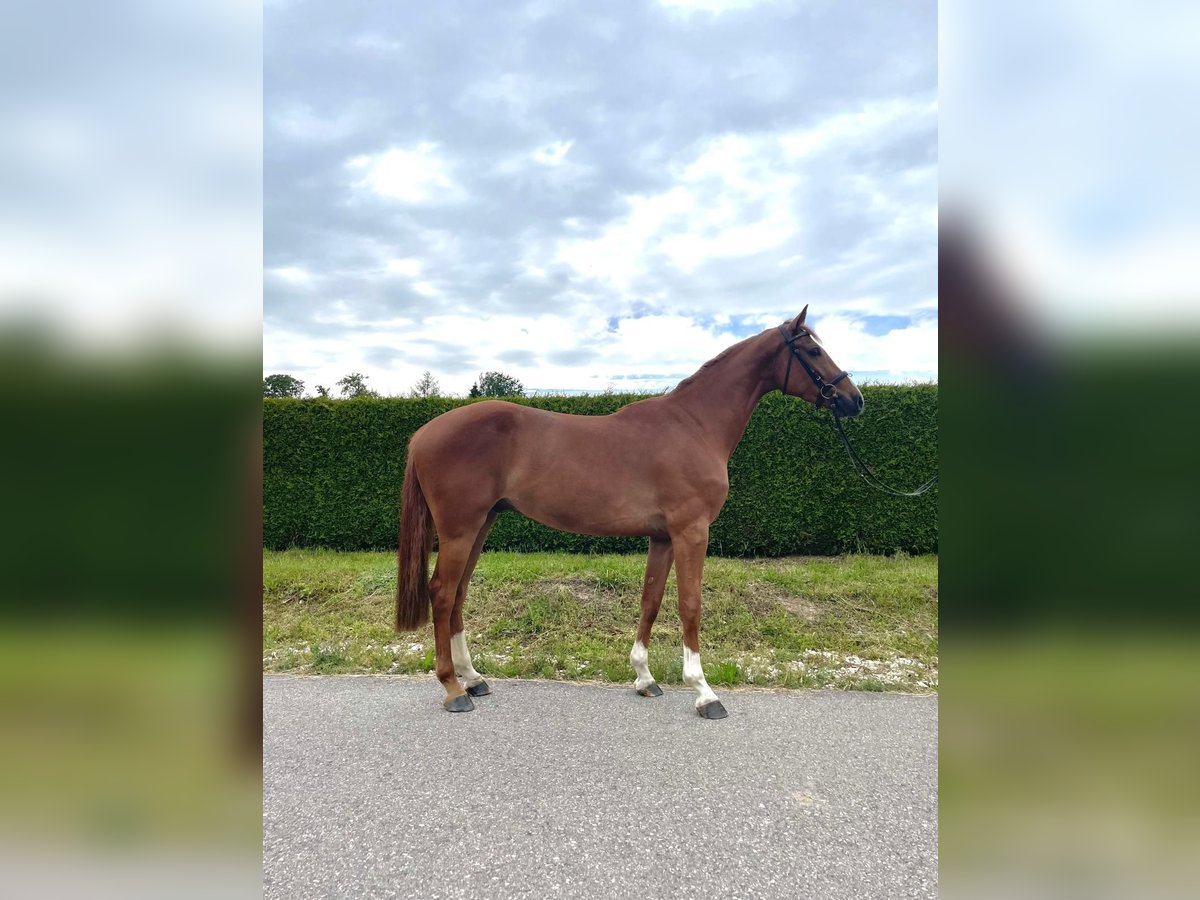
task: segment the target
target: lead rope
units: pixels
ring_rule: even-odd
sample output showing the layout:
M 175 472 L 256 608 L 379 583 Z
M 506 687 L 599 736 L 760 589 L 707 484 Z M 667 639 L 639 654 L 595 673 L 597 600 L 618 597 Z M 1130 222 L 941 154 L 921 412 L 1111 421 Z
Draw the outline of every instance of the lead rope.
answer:
M 914 497 L 922 495 L 931 489 L 938 481 L 939 476 L 936 475 L 912 491 L 906 492 L 895 489 L 885 484 L 874 475 L 853 449 L 843 428 L 840 417 L 831 404 L 830 409 L 838 433 L 858 473 L 867 484 L 881 491 L 892 495 L 904 497 Z

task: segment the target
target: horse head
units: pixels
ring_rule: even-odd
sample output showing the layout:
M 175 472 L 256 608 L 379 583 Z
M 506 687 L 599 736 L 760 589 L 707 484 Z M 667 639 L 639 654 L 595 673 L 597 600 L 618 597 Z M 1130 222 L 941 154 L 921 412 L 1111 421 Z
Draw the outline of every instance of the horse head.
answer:
M 805 322 L 808 306 L 806 305 L 799 315 L 778 327 L 785 349 L 777 364 L 780 389 L 786 394 L 802 397 L 819 408 L 827 407 L 837 415 L 847 417 L 857 416 L 863 410 L 864 402 L 861 392 L 854 384 L 846 371 L 842 370 L 829 354 L 819 337 Z

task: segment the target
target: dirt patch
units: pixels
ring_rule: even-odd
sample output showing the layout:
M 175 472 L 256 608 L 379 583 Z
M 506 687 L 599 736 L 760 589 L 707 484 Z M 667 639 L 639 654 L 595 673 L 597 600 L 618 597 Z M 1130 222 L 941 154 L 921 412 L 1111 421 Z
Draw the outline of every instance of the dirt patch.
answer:
M 736 559 L 736 562 L 740 565 L 751 568 L 768 569 L 775 571 L 786 568 L 812 563 L 827 563 L 833 561 L 837 561 L 837 557 L 814 555 L 798 555 L 784 557 Z
M 594 581 L 578 577 L 569 577 L 558 579 L 539 580 L 536 584 L 537 590 L 551 596 L 566 594 L 576 599 L 581 606 L 591 608 L 611 608 L 616 602 L 615 590 Z
M 821 609 L 815 602 L 800 596 L 788 595 L 780 598 L 779 603 L 790 613 L 805 622 L 816 622 L 821 616 Z
M 821 607 L 814 601 L 801 595 L 795 594 L 776 584 L 768 582 L 752 582 L 747 586 L 746 595 L 747 601 L 755 611 L 764 614 L 771 611 L 774 606 L 781 606 L 792 615 L 804 622 L 816 622 L 822 615 Z

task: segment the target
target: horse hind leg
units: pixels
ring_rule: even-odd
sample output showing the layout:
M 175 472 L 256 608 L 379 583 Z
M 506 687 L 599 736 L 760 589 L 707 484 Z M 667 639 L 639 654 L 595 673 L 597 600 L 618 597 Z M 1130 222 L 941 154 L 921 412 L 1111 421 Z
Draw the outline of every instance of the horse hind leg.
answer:
M 445 689 L 446 695 L 443 706 L 449 712 L 467 712 L 475 707 L 457 676 L 453 659 L 451 622 L 460 580 L 470 558 L 475 534 L 470 532 L 465 536 L 457 536 L 448 539 L 440 536 L 438 558 L 430 588 L 433 610 L 437 677 Z
M 466 642 L 462 614 L 466 593 L 480 554 L 497 514 L 494 510 L 489 513 L 486 521 L 476 538 L 459 582 L 450 621 L 451 639 L 451 652 L 455 672 L 465 685 L 467 694 L 474 697 L 487 695 L 491 693 L 489 686 L 481 674 L 475 670 Z
M 662 696 L 662 691 L 648 668 L 648 646 L 652 628 L 660 608 L 665 588 L 665 583 L 672 564 L 672 546 L 669 540 L 659 540 L 651 538 L 641 603 L 641 615 L 636 638 L 630 653 L 630 663 L 636 674 L 635 689 L 638 694 L 649 697 Z

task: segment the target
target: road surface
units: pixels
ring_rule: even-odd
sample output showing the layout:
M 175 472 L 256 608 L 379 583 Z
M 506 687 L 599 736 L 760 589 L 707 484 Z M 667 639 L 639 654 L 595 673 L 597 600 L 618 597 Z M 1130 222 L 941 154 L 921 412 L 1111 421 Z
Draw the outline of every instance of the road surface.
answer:
M 729 718 L 710 722 L 695 715 L 692 690 L 667 688 L 663 698 L 641 698 L 628 687 L 493 679 L 493 695 L 475 699 L 475 712 L 454 715 L 441 710 L 442 690 L 433 678 L 267 676 L 264 680 L 264 885 L 266 897 L 569 898 L 880 898 L 935 897 L 937 893 L 937 697 L 821 691 L 775 692 L 727 689 L 720 693 Z

